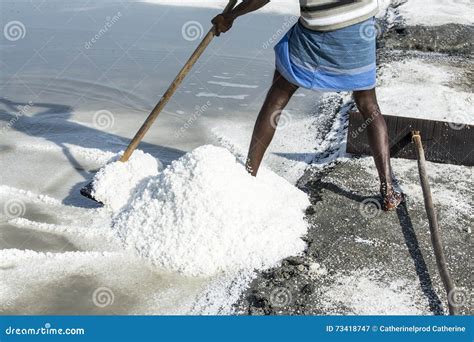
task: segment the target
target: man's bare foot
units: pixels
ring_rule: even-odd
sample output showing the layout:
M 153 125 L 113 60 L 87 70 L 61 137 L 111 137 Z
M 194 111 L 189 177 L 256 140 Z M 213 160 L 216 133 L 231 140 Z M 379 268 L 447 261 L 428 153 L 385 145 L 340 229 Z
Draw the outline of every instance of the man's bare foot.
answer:
M 385 211 L 389 211 L 397 208 L 404 200 L 404 194 L 398 191 L 396 191 L 392 185 L 387 185 L 386 183 L 382 183 L 381 186 L 380 191 L 383 199 L 382 208 Z

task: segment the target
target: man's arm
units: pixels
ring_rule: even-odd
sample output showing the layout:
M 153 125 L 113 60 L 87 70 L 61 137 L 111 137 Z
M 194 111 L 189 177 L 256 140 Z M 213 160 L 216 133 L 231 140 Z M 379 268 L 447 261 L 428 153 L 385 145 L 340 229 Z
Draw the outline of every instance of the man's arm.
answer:
M 257 10 L 264 6 L 270 2 L 270 0 L 245 0 L 237 6 L 229 13 L 225 14 L 221 14 L 215 17 L 212 21 L 215 27 L 216 35 L 217 37 L 222 33 L 226 32 L 232 27 L 234 20 L 238 17 L 243 15 Z

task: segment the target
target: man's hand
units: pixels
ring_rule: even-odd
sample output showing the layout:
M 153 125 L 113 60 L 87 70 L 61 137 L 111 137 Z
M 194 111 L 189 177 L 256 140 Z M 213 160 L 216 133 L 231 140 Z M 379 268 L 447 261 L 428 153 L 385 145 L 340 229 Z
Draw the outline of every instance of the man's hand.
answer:
M 221 14 L 212 19 L 212 23 L 214 24 L 215 31 L 215 35 L 219 37 L 221 33 L 224 33 L 228 31 L 232 26 L 235 19 L 233 15 L 229 13 L 230 14 Z
M 236 18 L 245 14 L 251 12 L 255 11 L 269 3 L 269 0 L 245 0 L 238 5 L 229 13 L 217 15 L 213 20 L 212 18 L 212 23 L 214 24 L 215 34 L 217 36 L 228 31 L 232 27 L 233 23 Z

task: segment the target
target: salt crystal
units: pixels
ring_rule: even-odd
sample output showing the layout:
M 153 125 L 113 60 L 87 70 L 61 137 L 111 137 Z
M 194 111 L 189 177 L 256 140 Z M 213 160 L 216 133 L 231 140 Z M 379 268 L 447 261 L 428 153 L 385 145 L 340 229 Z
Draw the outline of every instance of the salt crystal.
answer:
M 157 175 L 161 165 L 154 157 L 137 149 L 132 155 L 128 162 L 115 161 L 107 165 L 96 174 L 93 180 L 93 185 L 92 196 L 106 206 L 114 211 L 117 211 L 126 205 L 132 194 L 141 181 L 148 177 Z M 119 159 L 118 155 L 115 159 Z
M 113 227 L 126 246 L 153 263 L 169 270 L 193 276 L 204 276 L 243 269 L 262 269 L 276 265 L 283 258 L 302 253 L 307 246 L 301 238 L 307 231 L 307 224 L 304 218 L 304 211 L 310 203 L 306 195 L 282 178 L 263 168 L 257 177 L 250 176 L 243 167 L 227 149 L 208 145 L 200 147 L 175 161 L 158 175 L 152 177 L 136 191 L 129 202 L 115 217 Z

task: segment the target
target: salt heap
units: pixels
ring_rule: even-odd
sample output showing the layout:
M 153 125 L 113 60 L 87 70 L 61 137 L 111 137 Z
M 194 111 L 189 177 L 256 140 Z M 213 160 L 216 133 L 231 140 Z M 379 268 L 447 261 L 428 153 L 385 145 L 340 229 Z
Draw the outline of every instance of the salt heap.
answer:
M 275 265 L 283 258 L 301 253 L 307 247 L 301 238 L 307 231 L 307 225 L 304 219 L 304 211 L 309 204 L 307 196 L 282 178 L 267 170 L 262 170 L 257 178 L 250 176 L 230 152 L 223 148 L 207 145 L 198 148 L 175 161 L 159 174 L 149 179 L 115 218 L 114 228 L 126 246 L 156 265 L 191 276 L 208 276 L 216 273 L 248 269 L 264 269 Z
M 132 155 L 128 162 L 125 163 L 118 161 L 122 153 L 121 153 L 114 159 L 118 160 L 107 165 L 98 172 L 95 176 L 92 183 L 93 187 L 92 192 L 92 196 L 114 211 L 117 211 L 125 206 L 141 181 L 148 177 L 157 175 L 161 164 L 154 157 L 137 149 Z

